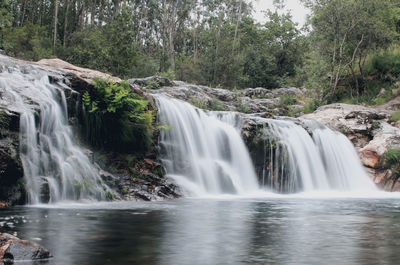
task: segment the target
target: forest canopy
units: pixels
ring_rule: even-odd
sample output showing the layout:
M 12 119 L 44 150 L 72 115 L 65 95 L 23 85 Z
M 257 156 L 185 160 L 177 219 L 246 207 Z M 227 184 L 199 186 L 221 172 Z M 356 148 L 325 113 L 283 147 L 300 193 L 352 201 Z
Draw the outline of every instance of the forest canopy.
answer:
M 77 65 L 107 72 L 122 78 L 143 77 L 157 74 L 193 83 L 231 89 L 254 87 L 276 88 L 284 86 L 303 86 L 312 91 L 317 105 L 325 102 L 342 101 L 379 103 L 375 98 L 385 87 L 387 92 L 395 87 L 400 76 L 400 52 L 399 43 L 400 21 L 400 2 L 393 0 L 301 0 L 311 12 L 306 25 L 301 29 L 293 20 L 291 14 L 284 11 L 285 1 L 275 0 L 275 9 L 266 12 L 267 21 L 263 24 L 255 20 L 251 2 L 244 0 L 68 0 L 1 0 L 0 5 L 0 48 L 8 55 L 30 60 L 57 57 Z M 382 100 L 390 96 L 381 93 Z

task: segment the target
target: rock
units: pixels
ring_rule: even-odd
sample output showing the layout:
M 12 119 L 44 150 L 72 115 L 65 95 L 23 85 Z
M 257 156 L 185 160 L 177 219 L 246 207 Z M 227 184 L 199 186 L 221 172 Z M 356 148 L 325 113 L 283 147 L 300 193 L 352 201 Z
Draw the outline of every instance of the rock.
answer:
M 388 123 L 388 119 L 396 108 L 400 101 L 399 97 L 377 107 L 366 107 L 357 105 L 339 104 L 333 104 L 320 107 L 313 113 L 301 116 L 302 118 L 316 120 L 335 130 L 342 132 L 348 137 L 359 150 L 360 161 L 368 168 L 371 175 L 377 185 L 388 191 L 400 189 L 400 184 L 395 183 L 393 179 L 390 170 L 386 170 L 382 168 L 383 165 L 382 156 L 387 150 L 395 148 L 400 148 L 400 128 L 393 126 Z
M 249 88 L 244 90 L 232 91 L 226 89 L 214 88 L 189 84 L 181 81 L 174 81 L 173 86 L 167 86 L 158 88 L 152 91 L 152 93 L 167 94 L 165 95 L 188 102 L 197 107 L 208 110 L 217 110 L 236 111 L 244 113 L 268 113 L 267 116 L 278 115 L 285 115 L 289 111 L 288 106 L 282 106 L 281 100 L 282 96 L 289 96 L 292 100 L 292 104 L 297 106 L 293 109 L 299 112 L 304 107 L 305 103 L 296 99 L 303 96 L 303 91 L 298 88 L 281 88 L 273 90 L 262 88 Z M 138 82 L 137 79 L 130 82 Z
M 372 168 L 378 168 L 380 163 L 380 157 L 375 151 L 366 149 L 359 152 L 359 155 L 362 163 L 366 166 Z
M 35 63 L 38 65 L 52 68 L 56 69 L 61 70 L 65 73 L 73 74 L 89 83 L 91 83 L 93 79 L 98 78 L 109 80 L 115 82 L 120 82 L 121 80 L 120 78 L 114 77 L 108 74 L 104 73 L 94 70 L 91 69 L 78 67 L 62 60 L 58 59 L 43 59 Z
M 0 104 L 0 200 L 10 205 L 23 203 L 25 200 L 25 192 L 23 182 L 23 170 L 22 163 L 19 156 L 19 114 L 3 109 Z
M 9 234 L 4 233 L 0 235 L 0 260 L 7 261 L 24 261 L 35 260 L 48 259 L 52 256 L 49 251 L 39 245 L 35 243 L 23 240 Z
M 174 82 L 165 77 L 159 76 L 149 76 L 151 77 L 143 78 L 138 78 L 130 79 L 129 78 L 128 83 L 133 84 L 135 84 L 142 87 L 146 87 L 150 89 L 156 89 L 167 86 L 169 87 L 174 85 Z

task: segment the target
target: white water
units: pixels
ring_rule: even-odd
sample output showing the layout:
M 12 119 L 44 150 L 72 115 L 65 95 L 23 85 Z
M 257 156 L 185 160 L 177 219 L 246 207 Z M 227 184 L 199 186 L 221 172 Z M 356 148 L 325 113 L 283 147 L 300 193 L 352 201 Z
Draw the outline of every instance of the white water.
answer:
M 253 166 L 246 148 L 237 130 L 229 124 L 219 120 L 213 115 L 209 115 L 188 103 L 161 95 L 155 95 L 159 109 L 158 119 L 162 124 L 170 126 L 170 130 L 161 130 L 160 143 L 162 151 L 162 160 L 168 176 L 174 179 L 187 195 L 194 196 L 201 196 L 213 194 L 245 194 L 255 192 L 259 189 Z M 228 120 L 233 117 L 224 117 Z
M 354 148 L 350 141 L 342 134 L 335 132 L 324 126 L 315 122 L 309 121 L 304 121 L 312 126 L 312 137 L 300 126 L 290 121 L 281 121 L 271 120 L 269 123 L 270 128 L 267 133 L 269 137 L 274 136 L 274 140 L 278 147 L 275 151 L 271 151 L 272 163 L 271 169 L 268 176 L 270 180 L 275 173 L 275 179 L 283 180 L 284 179 L 289 182 L 287 190 L 291 192 L 300 190 L 305 192 L 326 191 L 349 191 L 353 192 L 372 191 L 377 191 L 375 184 L 371 181 L 368 175 L 364 169 Z M 280 170 L 275 169 L 280 166 Z
M 75 144 L 72 129 L 68 124 L 67 104 L 65 90 L 74 93 L 65 84 L 51 84 L 46 72 L 34 67 L 23 67 L 16 66 L 5 68 L 0 73 L 0 91 L 1 97 L 0 104 L 10 109 L 20 113 L 20 155 L 23 165 L 27 191 L 30 203 L 35 204 L 41 202 L 41 196 L 46 193 L 49 188 L 50 202 L 66 200 L 93 199 L 104 199 L 105 195 L 104 188 L 97 170 L 90 161 L 81 148 Z

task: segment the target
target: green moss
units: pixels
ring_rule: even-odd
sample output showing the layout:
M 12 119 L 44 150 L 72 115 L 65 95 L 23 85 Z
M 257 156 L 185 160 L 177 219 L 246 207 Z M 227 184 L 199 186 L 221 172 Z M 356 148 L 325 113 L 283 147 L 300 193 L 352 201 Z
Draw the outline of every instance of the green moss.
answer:
M 394 115 L 393 113 L 389 119 L 389 122 L 395 122 L 399 120 L 400 120 L 400 111 L 395 112 Z

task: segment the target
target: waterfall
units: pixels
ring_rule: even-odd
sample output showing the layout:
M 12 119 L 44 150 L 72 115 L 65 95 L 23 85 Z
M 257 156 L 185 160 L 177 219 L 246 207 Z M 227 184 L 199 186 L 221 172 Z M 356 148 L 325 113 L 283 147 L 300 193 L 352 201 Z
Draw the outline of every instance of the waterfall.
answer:
M 54 202 L 62 200 L 95 199 L 105 199 L 105 187 L 102 183 L 97 170 L 81 148 L 76 145 L 72 129 L 68 124 L 67 101 L 65 91 L 69 93 L 76 93 L 62 83 L 49 83 L 49 78 L 46 72 L 36 67 L 24 67 L 16 65 L 5 68 L 0 74 L 0 94 L 2 99 L 0 103 L 9 109 L 20 113 L 20 155 L 23 166 L 29 202 L 33 204 L 47 201 Z
M 210 194 L 246 194 L 259 190 L 254 169 L 247 149 L 238 131 L 231 125 L 218 119 L 215 114 L 209 114 L 185 102 L 162 95 L 155 95 L 159 110 L 158 115 L 159 122 L 170 127 L 161 131 L 160 140 L 162 162 L 166 169 L 167 175 L 176 181 L 179 186 L 190 196 L 200 196 Z M 222 115 L 222 120 L 234 122 L 233 116 Z
M 269 120 L 268 125 L 264 130 L 265 136 L 268 140 L 268 145 L 265 147 L 268 159 L 264 168 L 268 168 L 267 185 L 277 190 L 288 192 L 305 191 L 373 191 L 377 189 L 366 173 L 352 144 L 345 136 L 326 127 L 314 121 L 303 121 L 311 131 L 311 135 L 302 127 L 291 121 L 287 121 Z

